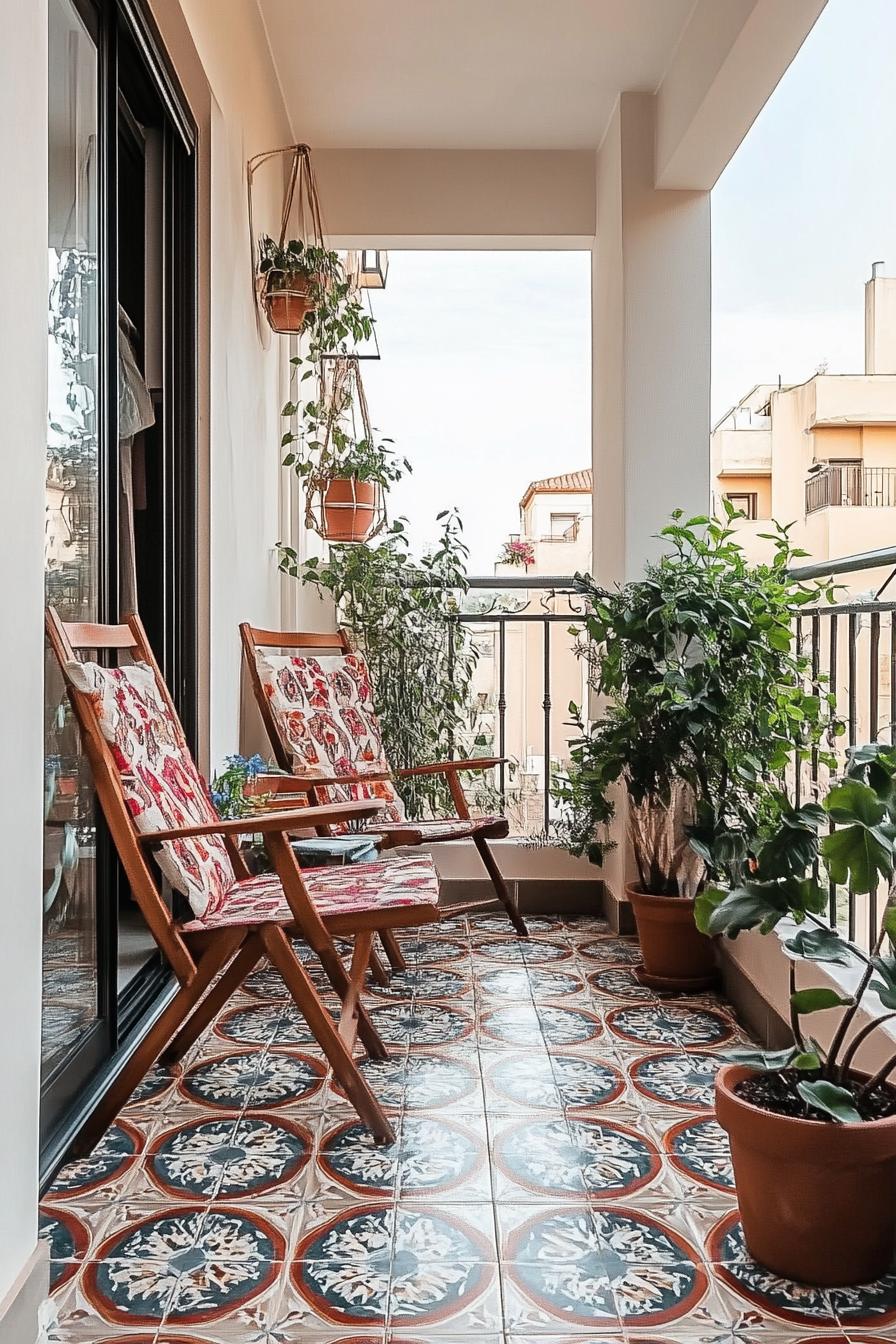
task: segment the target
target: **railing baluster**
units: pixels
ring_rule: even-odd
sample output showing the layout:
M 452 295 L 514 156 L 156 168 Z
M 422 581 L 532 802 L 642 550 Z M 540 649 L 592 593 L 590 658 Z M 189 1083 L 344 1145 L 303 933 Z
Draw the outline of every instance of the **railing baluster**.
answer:
M 450 614 L 447 619 L 448 626 L 447 633 L 447 675 L 453 698 L 455 688 L 455 662 L 456 656 L 455 641 L 462 633 L 454 617 Z M 455 701 L 452 706 L 448 738 L 448 746 L 449 758 L 455 756 L 455 742 L 454 725 L 457 706 Z
M 798 809 L 801 804 L 802 791 L 801 768 L 801 753 L 797 744 L 794 745 L 794 795 L 795 805 Z M 798 656 L 802 651 L 802 618 L 798 613 L 795 624 L 795 633 L 796 649 Z
M 858 622 L 856 612 L 850 611 L 848 617 L 848 674 L 847 681 L 849 746 L 855 746 L 857 737 L 856 650 L 858 631 Z
M 834 696 L 834 703 L 831 707 L 831 720 L 832 726 L 837 718 L 838 686 L 838 618 L 836 614 L 832 614 L 828 617 L 830 622 L 829 643 L 829 685 Z M 828 896 L 829 906 L 829 921 L 833 928 L 838 928 L 837 903 L 837 892 L 836 885 L 829 880 Z M 833 829 L 833 825 L 829 823 L 829 834 Z
M 551 657 L 550 624 L 548 618 L 543 619 L 543 643 L 544 655 L 543 674 L 544 748 L 544 817 L 545 837 L 550 833 L 550 790 L 551 768 L 550 760 L 551 736 Z
M 502 816 L 506 810 L 506 767 L 504 759 L 506 742 L 505 731 L 506 705 L 506 628 L 504 616 L 498 616 L 498 623 L 498 754 L 500 758 L 499 771 L 499 785 Z
M 879 723 L 879 657 L 880 635 L 880 612 L 871 612 L 870 626 L 869 687 L 870 742 L 878 741 Z
M 890 744 L 896 744 L 896 611 L 891 610 L 889 614 L 890 618 L 890 642 L 889 665 L 890 701 L 889 711 L 890 723 Z

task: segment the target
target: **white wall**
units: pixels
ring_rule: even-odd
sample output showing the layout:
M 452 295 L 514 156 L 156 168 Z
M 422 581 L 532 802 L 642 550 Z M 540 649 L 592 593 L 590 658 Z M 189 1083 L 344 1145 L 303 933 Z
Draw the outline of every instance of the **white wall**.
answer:
M 593 154 L 586 151 L 324 150 L 315 154 L 325 227 L 334 237 L 373 246 L 490 247 L 515 246 L 590 247 L 595 217 Z
M 0 1065 L 4 1098 L 0 1152 L 0 1300 L 35 1248 L 38 1175 L 38 1112 L 40 1047 L 43 746 L 43 534 L 47 385 L 47 14 L 45 0 L 31 0 L 26 6 L 8 6 L 0 55 L 0 124 L 4 129 L 4 171 L 15 201 L 0 212 L 0 404 L 3 408 L 2 467 L 5 488 L 0 494 L 0 572 L 4 575 L 2 611 L 5 655 L 0 698 L 0 740 L 4 749 L 0 788 L 4 866 L 3 919 L 0 946 Z
M 288 338 L 273 335 L 254 309 L 245 165 L 254 154 L 291 143 L 293 139 L 257 6 L 249 0 L 151 0 L 164 38 L 199 125 L 200 237 L 199 365 L 200 369 L 200 521 L 199 525 L 201 706 L 209 705 L 199 747 L 204 765 L 214 769 L 233 750 L 267 749 L 241 673 L 238 623 L 244 620 L 275 628 L 300 619 L 309 607 L 319 629 L 330 624 L 307 593 L 291 600 L 288 582 L 277 573 L 275 542 L 287 539 L 290 483 L 280 463 L 281 408 L 288 396 Z M 276 161 L 258 174 L 253 192 L 257 232 L 278 232 L 284 179 Z

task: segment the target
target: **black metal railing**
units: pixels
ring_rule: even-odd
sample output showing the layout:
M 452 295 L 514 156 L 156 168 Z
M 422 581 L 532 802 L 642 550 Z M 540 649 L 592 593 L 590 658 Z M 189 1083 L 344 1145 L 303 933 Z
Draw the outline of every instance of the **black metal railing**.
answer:
M 510 818 L 512 833 L 524 835 L 548 834 L 552 819 L 551 783 L 555 772 L 569 761 L 565 743 L 576 734 L 573 728 L 566 729 L 569 699 L 584 700 L 584 664 L 576 651 L 576 637 L 570 631 L 585 619 L 570 576 L 519 576 L 471 576 L 465 606 L 449 619 L 449 658 L 453 658 L 461 629 L 478 647 L 467 748 L 472 755 L 492 752 L 503 760 L 495 772 L 495 787 L 501 811 Z M 579 694 L 557 698 L 554 687 L 562 681 L 567 689 L 578 682 Z M 509 636 L 518 629 L 520 638 L 510 650 Z M 530 751 L 536 731 L 542 751 Z
M 896 507 L 896 467 L 866 467 L 860 464 L 828 464 L 805 481 L 805 513 L 809 514 L 829 507 Z
M 838 583 L 851 576 L 850 587 L 857 588 L 856 576 L 867 575 L 869 596 L 846 596 L 837 602 L 804 608 L 794 617 L 798 643 L 810 661 L 812 689 L 835 697 L 830 712 L 830 727 L 822 752 L 836 757 L 834 770 L 822 763 L 818 749 L 797 760 L 790 782 L 796 803 L 824 795 L 832 777 L 844 766 L 849 748 L 875 742 L 896 743 L 896 602 L 883 598 L 896 565 L 895 547 L 800 567 L 790 571 L 793 577 L 806 580 L 833 576 Z M 885 893 L 878 891 L 863 896 L 830 883 L 828 919 L 850 939 L 867 950 L 874 944 Z

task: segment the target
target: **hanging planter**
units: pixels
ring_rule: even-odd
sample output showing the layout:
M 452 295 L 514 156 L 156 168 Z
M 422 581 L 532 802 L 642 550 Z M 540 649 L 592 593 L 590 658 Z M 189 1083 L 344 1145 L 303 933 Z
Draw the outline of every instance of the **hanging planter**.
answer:
M 306 525 L 330 542 L 365 542 L 378 534 L 386 524 L 385 491 L 403 472 L 390 447 L 374 438 L 357 357 L 342 357 L 328 362 L 321 373 L 321 398 L 317 428 L 319 446 L 314 461 L 298 469 L 305 478 L 306 498 Z
M 367 540 L 373 530 L 378 514 L 382 512 L 381 492 L 374 483 L 351 477 L 330 479 L 323 492 L 324 536 L 330 541 L 361 542 Z
M 257 155 L 248 161 L 247 174 L 250 234 L 255 239 L 252 190 L 255 172 L 266 162 L 290 154 L 291 160 L 278 239 L 263 234 L 258 243 L 258 256 L 254 263 L 254 283 L 256 296 L 272 330 L 280 334 L 298 334 L 304 329 L 308 316 L 316 310 L 334 277 L 334 268 L 339 266 L 338 258 L 325 247 L 319 201 L 309 145 L 297 144 Z M 295 236 L 287 238 L 292 227 Z

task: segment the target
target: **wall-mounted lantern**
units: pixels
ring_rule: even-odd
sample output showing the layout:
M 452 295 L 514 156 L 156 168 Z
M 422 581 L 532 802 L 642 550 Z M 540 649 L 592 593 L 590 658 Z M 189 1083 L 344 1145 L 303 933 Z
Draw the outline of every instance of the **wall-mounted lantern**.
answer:
M 389 264 L 387 251 L 378 249 L 361 249 L 359 260 L 359 287 L 370 289 L 385 289 L 386 285 Z

